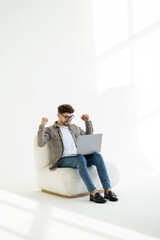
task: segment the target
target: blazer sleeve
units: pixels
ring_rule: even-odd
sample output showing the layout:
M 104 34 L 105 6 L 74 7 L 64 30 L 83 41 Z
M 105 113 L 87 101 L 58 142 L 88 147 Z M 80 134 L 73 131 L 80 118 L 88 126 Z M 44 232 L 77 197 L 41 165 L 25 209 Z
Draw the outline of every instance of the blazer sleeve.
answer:
M 91 121 L 85 121 L 86 131 L 85 131 L 81 129 L 80 130 L 80 135 L 86 135 L 93 134 L 94 131 L 93 126 Z
M 47 142 L 48 141 L 51 139 L 51 133 L 49 128 L 47 127 L 46 129 L 45 126 L 39 125 L 39 129 L 37 135 L 37 144 L 39 147 L 43 147 Z

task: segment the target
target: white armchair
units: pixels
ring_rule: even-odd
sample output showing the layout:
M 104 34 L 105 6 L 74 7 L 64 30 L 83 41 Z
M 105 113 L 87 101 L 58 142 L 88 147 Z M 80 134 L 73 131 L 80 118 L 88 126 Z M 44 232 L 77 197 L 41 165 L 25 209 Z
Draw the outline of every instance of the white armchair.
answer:
M 69 168 L 58 168 L 55 170 L 51 170 L 49 169 L 50 159 L 50 153 L 49 146 L 48 142 L 44 147 L 39 147 L 37 144 L 37 135 L 34 140 L 34 152 L 35 164 L 36 180 L 38 188 L 39 188 L 44 192 L 46 192 L 61 196 L 70 198 L 84 196 L 89 194 L 85 185 L 80 177 L 77 169 Z M 113 163 L 109 162 L 106 163 L 107 169 L 107 170 L 111 183 L 112 188 L 116 185 L 118 184 L 120 178 L 118 169 L 117 168 Z M 92 166 L 88 168 L 88 170 L 91 178 L 94 184 L 98 190 L 99 192 L 103 192 L 102 184 L 101 183 L 95 166 Z

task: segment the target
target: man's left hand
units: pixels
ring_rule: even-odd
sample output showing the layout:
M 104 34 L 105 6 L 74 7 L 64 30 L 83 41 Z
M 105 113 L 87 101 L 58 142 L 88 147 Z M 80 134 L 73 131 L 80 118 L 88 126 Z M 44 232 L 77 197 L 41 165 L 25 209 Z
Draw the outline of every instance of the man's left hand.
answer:
M 83 114 L 81 117 L 82 120 L 85 121 L 89 121 L 89 115 L 87 114 Z

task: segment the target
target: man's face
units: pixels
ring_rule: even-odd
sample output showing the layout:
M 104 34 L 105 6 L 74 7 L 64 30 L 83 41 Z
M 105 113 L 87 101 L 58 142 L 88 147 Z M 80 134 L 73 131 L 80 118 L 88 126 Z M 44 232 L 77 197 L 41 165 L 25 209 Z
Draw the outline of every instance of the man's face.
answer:
M 58 118 L 59 116 L 59 121 L 62 125 L 67 126 L 70 124 L 73 118 L 73 114 L 69 113 L 64 113 L 62 114 L 57 114 Z

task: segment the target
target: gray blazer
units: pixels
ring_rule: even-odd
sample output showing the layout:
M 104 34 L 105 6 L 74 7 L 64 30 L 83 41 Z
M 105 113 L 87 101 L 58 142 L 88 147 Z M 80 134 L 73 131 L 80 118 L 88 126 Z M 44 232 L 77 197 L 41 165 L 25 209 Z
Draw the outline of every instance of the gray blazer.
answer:
M 39 125 L 39 130 L 37 136 L 37 143 L 39 147 L 43 147 L 47 142 L 49 143 L 50 151 L 50 164 L 49 168 L 52 169 L 54 169 L 58 167 L 58 162 L 62 156 L 64 148 L 62 139 L 62 135 L 60 129 L 60 128 L 57 124 L 57 120 L 52 126 L 48 127 L 45 128 L 45 126 Z M 74 124 L 70 124 L 69 127 L 69 129 L 72 135 L 76 146 L 77 146 L 77 137 L 80 135 L 86 135 L 93 134 L 93 126 L 91 121 L 85 121 L 86 131 L 82 130 L 81 128 Z

